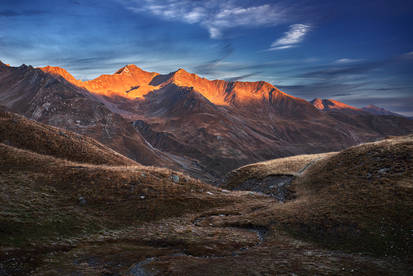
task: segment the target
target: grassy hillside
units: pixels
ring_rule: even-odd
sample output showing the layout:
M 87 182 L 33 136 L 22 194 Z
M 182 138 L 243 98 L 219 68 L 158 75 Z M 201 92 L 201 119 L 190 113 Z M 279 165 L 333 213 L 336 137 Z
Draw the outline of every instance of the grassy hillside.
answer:
M 77 134 L 73 132 L 61 129 L 30 120 L 20 115 L 13 113 L 0 110 L 0 142 L 12 146 L 41 154 L 50 155 L 60 158 L 82 163 L 116 165 L 139 165 L 134 161 L 125 157 L 91 138 Z
M 333 152 L 331 153 L 313 154 L 292 156 L 290 157 L 275 159 L 267 161 L 255 163 L 244 166 L 232 171 L 226 175 L 225 180 L 222 186 L 229 189 L 234 189 L 238 186 L 243 182 L 249 179 L 254 178 L 261 180 L 269 176 L 274 175 L 286 175 L 297 176 L 302 171 L 311 163 L 330 156 L 337 154 Z
M 237 189 L 237 183 L 241 184 L 253 177 L 256 182 L 273 180 L 273 175 L 288 174 L 293 178 L 286 186 L 295 193 L 295 198 L 287 198 L 284 204 L 272 196 L 250 191 L 230 191 L 209 185 L 172 170 L 141 166 L 119 155 L 91 139 L 68 132 L 60 135 L 61 130 L 42 125 L 4 112 L 1 117 L 0 164 L 0 275 L 275 275 L 355 275 L 406 275 L 413 267 L 408 261 L 411 255 L 412 195 L 412 136 L 392 139 L 351 148 L 343 152 L 320 155 L 299 156 L 255 164 L 237 170 L 231 179 L 231 188 Z
M 251 177 L 264 176 L 272 174 L 286 173 L 295 174 L 298 168 L 307 168 L 300 174 L 296 175 L 287 189 L 294 191 L 295 199 L 282 204 L 276 204 L 259 212 L 249 219 L 261 224 L 275 223 L 281 228 L 298 237 L 315 241 L 331 248 L 340 248 L 352 251 L 367 251 L 381 256 L 396 255 L 407 259 L 412 259 L 413 242 L 411 233 L 413 222 L 413 135 L 401 137 L 396 137 L 377 142 L 364 144 L 350 148 L 339 153 L 333 153 L 325 155 L 311 163 L 315 156 L 301 156 L 250 165 L 239 169 L 233 175 L 240 177 L 233 177 L 223 186 L 235 188 Z M 268 170 L 269 163 L 274 167 Z M 294 159 L 293 166 L 289 165 Z

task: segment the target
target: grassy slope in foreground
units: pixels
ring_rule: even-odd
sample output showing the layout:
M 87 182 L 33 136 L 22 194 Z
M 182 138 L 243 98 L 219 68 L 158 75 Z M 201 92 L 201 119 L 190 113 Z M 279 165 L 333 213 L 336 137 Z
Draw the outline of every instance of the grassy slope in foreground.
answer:
M 304 170 L 311 162 L 314 162 L 332 155 L 337 154 L 334 152 L 330 153 L 312 154 L 294 156 L 270 160 L 246 165 L 232 171 L 226 175 L 225 180 L 222 186 L 229 189 L 235 189 L 242 183 L 249 179 L 255 178 L 253 179 L 261 180 L 269 176 L 274 175 L 287 175 L 296 176 L 300 174 L 300 171 Z
M 268 224 L 275 223 L 298 237 L 314 240 L 332 248 L 344 248 L 353 251 L 367 251 L 380 255 L 396 255 L 406 258 L 411 259 L 413 243 L 411 231 L 413 223 L 413 135 L 401 137 L 396 137 L 377 142 L 364 144 L 353 147 L 336 154 L 329 154 L 315 162 L 302 174 L 297 176 L 288 189 L 295 191 L 296 199 L 283 204 L 274 205 L 259 212 L 254 217 L 248 218 L 261 224 Z M 250 177 L 265 176 L 273 174 L 296 174 L 299 167 L 304 168 L 307 162 L 315 159 L 310 155 L 279 159 L 250 165 L 239 169 L 229 176 L 229 182 L 222 187 L 234 188 Z
M 115 228 L 142 221 L 150 221 L 165 217 L 176 216 L 186 212 L 192 212 L 213 206 L 219 206 L 226 203 L 231 196 L 224 195 L 219 189 L 177 172 L 166 169 L 142 166 L 90 138 L 67 131 L 41 124 L 12 113 L 2 112 L 0 116 L 0 183 L 2 189 L 0 195 L 0 241 L 2 246 L 20 247 L 29 246 L 46 246 L 56 239 L 78 237 L 86 233 L 90 234 L 106 228 Z M 212 199 L 212 193 L 223 194 Z

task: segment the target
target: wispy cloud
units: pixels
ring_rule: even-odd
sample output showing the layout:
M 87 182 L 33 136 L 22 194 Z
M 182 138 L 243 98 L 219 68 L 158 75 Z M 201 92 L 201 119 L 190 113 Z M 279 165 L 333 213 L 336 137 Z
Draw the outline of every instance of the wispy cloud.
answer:
M 224 59 L 231 55 L 234 49 L 230 43 L 226 43 L 221 49 L 220 52 L 221 52 L 220 56 L 209 61 L 196 66 L 195 67 L 195 72 L 199 74 L 206 75 L 210 75 L 216 73 L 217 68 L 219 67 L 220 63 L 222 63 Z
M 292 24 L 294 25 L 290 25 L 290 27 L 289 31 L 285 32 L 283 37 L 280 38 L 272 43 L 270 49 L 268 50 L 279 50 L 286 49 L 294 47 L 303 40 L 305 36 L 310 29 L 310 25 L 300 24 Z
M 333 63 L 341 64 L 345 64 L 359 62 L 363 60 L 359 59 L 354 59 L 344 58 L 340 58 L 342 59 L 338 59 Z
M 164 1 L 158 0 L 140 0 L 128 1 L 120 0 L 128 9 L 136 13 L 148 13 L 159 17 L 165 20 L 184 22 L 190 24 L 197 24 L 208 30 L 210 38 L 216 39 L 221 38 L 225 30 L 236 27 L 253 27 L 269 25 L 273 26 L 284 22 L 288 19 L 287 12 L 287 8 L 277 4 L 245 5 L 245 1 L 237 0 L 206 0 L 202 1 L 184 0 L 168 0 Z

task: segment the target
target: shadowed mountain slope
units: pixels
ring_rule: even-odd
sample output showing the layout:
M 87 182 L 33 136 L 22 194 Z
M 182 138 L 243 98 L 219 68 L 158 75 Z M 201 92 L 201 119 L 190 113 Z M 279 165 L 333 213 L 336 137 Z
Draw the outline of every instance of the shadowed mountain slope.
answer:
M 385 115 L 394 116 L 398 116 L 402 117 L 403 116 L 397 113 L 392 112 L 374 105 L 369 105 L 367 106 L 362 108 L 362 110 L 370 113 L 376 115 Z
M 5 106 L 8 110 L 19 113 L 27 117 L 43 123 L 59 127 L 92 137 L 115 150 L 143 164 L 174 167 L 175 163 L 159 151 L 152 148 L 127 120 L 118 114 L 111 112 L 97 97 L 86 90 L 71 83 L 59 75 L 46 73 L 39 69 L 35 69 L 30 66 L 23 65 L 19 67 L 11 67 L 3 68 L 0 75 L 0 104 Z M 61 73 L 66 71 L 59 70 L 55 72 Z

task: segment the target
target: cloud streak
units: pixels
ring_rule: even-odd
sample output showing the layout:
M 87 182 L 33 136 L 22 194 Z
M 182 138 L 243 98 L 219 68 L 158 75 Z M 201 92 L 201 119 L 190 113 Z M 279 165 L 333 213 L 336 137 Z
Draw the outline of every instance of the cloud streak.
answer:
M 47 11 L 39 10 L 25 10 L 17 12 L 18 11 L 10 10 L 0 10 L 0 17 L 10 17 L 27 16 L 31 16 L 42 15 L 47 13 Z
M 268 50 L 279 50 L 286 49 L 294 47 L 303 40 L 305 36 L 308 32 L 310 30 L 310 26 L 309 25 L 301 24 L 292 24 L 294 25 L 290 25 L 290 27 L 289 31 L 285 32 L 283 37 L 280 38 L 272 43 L 270 49 Z
M 343 64 L 354 63 L 362 61 L 361 59 L 354 59 L 344 58 L 340 58 L 342 59 L 338 59 L 333 63 L 339 64 Z
M 245 27 L 274 26 L 286 22 L 287 18 L 287 9 L 278 4 L 271 4 L 253 5 L 245 6 L 245 1 L 235 0 L 228 0 L 224 1 L 212 0 L 197 1 L 189 0 L 168 0 L 164 1 L 158 0 L 144 0 L 124 1 L 120 1 L 130 10 L 136 13 L 143 14 L 148 13 L 164 20 L 182 22 L 190 24 L 197 24 L 206 29 L 209 33 L 210 38 L 214 39 L 218 39 L 222 37 L 224 31 L 236 27 Z

